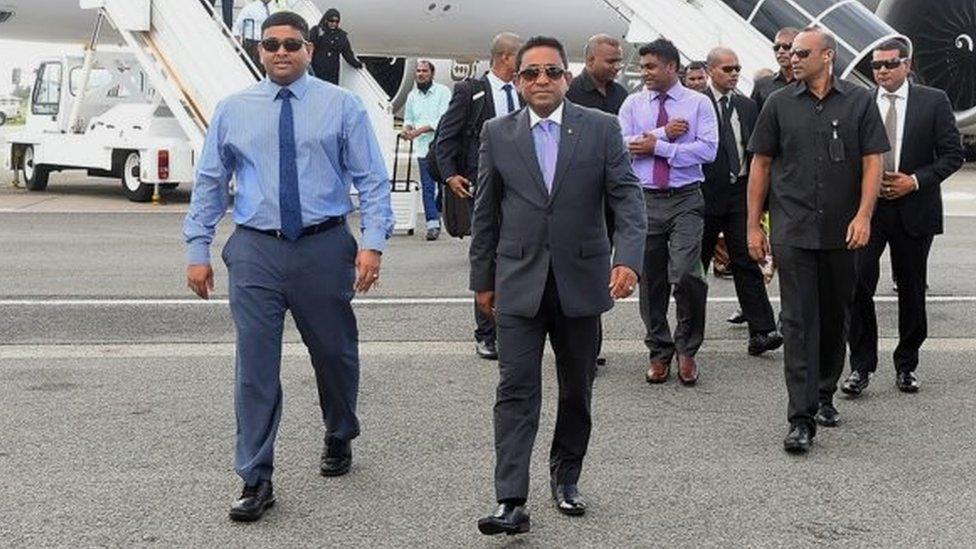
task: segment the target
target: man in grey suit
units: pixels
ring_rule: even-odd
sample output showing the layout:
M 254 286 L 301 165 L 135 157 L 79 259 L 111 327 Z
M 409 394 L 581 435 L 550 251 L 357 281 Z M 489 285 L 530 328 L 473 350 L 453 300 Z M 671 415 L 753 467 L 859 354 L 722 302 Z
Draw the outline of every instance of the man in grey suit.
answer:
M 476 201 L 472 219 L 471 286 L 482 309 L 496 316 L 500 375 L 494 414 L 496 459 L 495 488 L 499 506 L 496 513 L 477 522 L 483 535 L 527 533 L 530 519 L 524 508 L 528 492 L 530 457 L 539 421 L 541 401 L 541 363 L 547 334 L 555 355 L 560 398 L 550 455 L 551 487 L 558 511 L 568 515 L 582 515 L 586 509 L 577 487 L 591 428 L 590 408 L 593 368 L 597 355 L 600 315 L 613 306 L 613 301 L 633 294 L 642 265 L 646 225 L 642 195 L 615 117 L 563 101 L 570 80 L 564 48 L 555 38 L 535 37 L 526 42 L 517 55 L 518 85 L 528 108 L 488 121 L 482 130 Z M 605 203 L 615 214 L 613 266 L 604 212 Z

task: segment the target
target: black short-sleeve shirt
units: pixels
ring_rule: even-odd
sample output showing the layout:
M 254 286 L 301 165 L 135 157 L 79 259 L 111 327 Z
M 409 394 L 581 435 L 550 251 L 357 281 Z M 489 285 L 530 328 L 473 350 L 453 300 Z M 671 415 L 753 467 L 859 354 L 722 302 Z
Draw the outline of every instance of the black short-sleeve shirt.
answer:
M 611 82 L 607 85 L 606 96 L 597 89 L 596 85 L 586 70 L 583 70 L 581 74 L 572 79 L 565 98 L 578 105 L 597 109 L 610 114 L 617 115 L 624 101 L 629 94 L 623 86 L 616 82 Z
M 790 84 L 793 81 L 788 81 L 781 69 L 774 74 L 758 79 L 754 84 L 753 92 L 751 97 L 757 104 L 760 110 L 761 110 L 765 102 L 772 93 Z
M 890 148 L 875 100 L 869 91 L 855 84 L 835 78 L 828 96 L 821 100 L 811 93 L 803 82 L 795 82 L 773 93 L 768 99 L 759 117 L 748 148 L 751 153 L 772 157 L 770 192 L 771 243 L 807 249 L 841 249 L 846 247 L 846 230 L 858 210 L 861 194 L 862 156 L 887 152 Z

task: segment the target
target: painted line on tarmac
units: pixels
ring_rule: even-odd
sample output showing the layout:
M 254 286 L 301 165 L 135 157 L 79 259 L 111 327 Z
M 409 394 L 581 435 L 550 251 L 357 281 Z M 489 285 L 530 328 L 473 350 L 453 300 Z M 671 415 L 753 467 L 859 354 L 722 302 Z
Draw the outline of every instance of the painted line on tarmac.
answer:
M 75 307 L 114 307 L 137 306 L 228 306 L 229 299 L 212 299 L 208 300 L 176 298 L 168 299 L 148 299 L 130 298 L 108 299 L 104 298 L 90 299 L 78 298 L 80 299 L 0 299 L 0 306 L 52 306 Z M 374 298 L 354 299 L 353 304 L 360 307 L 399 305 L 471 305 L 473 297 L 463 297 L 395 298 Z M 976 295 L 957 295 L 939 296 L 927 296 L 926 303 L 976 303 Z M 717 296 L 708 298 L 708 303 L 739 303 L 735 296 Z M 897 296 L 875 296 L 874 301 L 880 303 L 897 303 Z M 638 303 L 638 298 L 632 297 L 619 301 L 623 303 Z M 770 302 L 780 302 L 779 296 L 770 296 Z
M 160 343 L 108 344 L 34 344 L 0 345 L 0 360 L 65 359 L 108 359 L 206 357 L 226 358 L 234 355 L 235 347 L 233 343 Z M 360 354 L 368 361 L 369 357 L 455 356 L 469 358 L 474 361 L 473 345 L 467 341 L 364 341 L 359 344 Z M 922 353 L 941 352 L 976 352 L 976 338 L 928 338 L 923 346 Z M 743 339 L 706 339 L 701 352 L 718 354 L 743 353 Z M 603 342 L 606 353 L 635 354 L 645 355 L 647 351 L 643 341 L 615 339 Z M 308 357 L 306 346 L 298 342 L 285 342 L 283 346 L 283 357 Z M 892 351 L 898 344 L 897 338 L 881 338 L 879 342 L 879 350 L 886 352 Z M 105 366 L 103 362 L 96 361 L 84 366 L 95 368 Z M 777 360 L 781 358 L 781 352 L 771 355 Z M 547 346 L 546 355 L 552 355 Z

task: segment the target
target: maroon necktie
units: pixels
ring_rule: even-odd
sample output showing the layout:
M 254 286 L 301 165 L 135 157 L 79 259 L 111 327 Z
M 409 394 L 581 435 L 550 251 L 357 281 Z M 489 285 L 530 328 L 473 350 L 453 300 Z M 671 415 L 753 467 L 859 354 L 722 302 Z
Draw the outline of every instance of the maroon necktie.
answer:
M 659 156 L 654 156 L 653 177 L 652 183 L 656 187 L 662 189 L 668 188 L 669 182 L 670 166 L 667 159 Z M 668 125 L 669 119 L 665 106 L 665 102 L 668 96 L 664 93 L 660 93 L 657 97 L 659 104 L 659 111 L 656 125 L 656 129 Z

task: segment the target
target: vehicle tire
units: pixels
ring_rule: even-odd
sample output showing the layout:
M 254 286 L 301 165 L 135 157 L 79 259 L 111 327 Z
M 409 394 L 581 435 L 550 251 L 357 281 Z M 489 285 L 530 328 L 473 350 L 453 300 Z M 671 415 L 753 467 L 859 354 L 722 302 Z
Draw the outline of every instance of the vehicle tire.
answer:
M 153 185 L 142 183 L 140 175 L 140 158 L 139 153 L 132 151 L 126 157 L 123 166 L 121 180 L 124 192 L 127 198 L 133 202 L 147 202 L 152 199 L 153 191 Z
M 0 112 L 0 126 L 2 126 L 6 123 L 7 119 L 6 113 Z
M 23 155 L 21 163 L 21 169 L 26 188 L 31 191 L 44 191 L 47 187 L 49 176 L 51 170 L 49 166 L 43 165 L 36 165 L 34 161 L 34 151 L 32 146 L 27 146 L 23 151 Z

